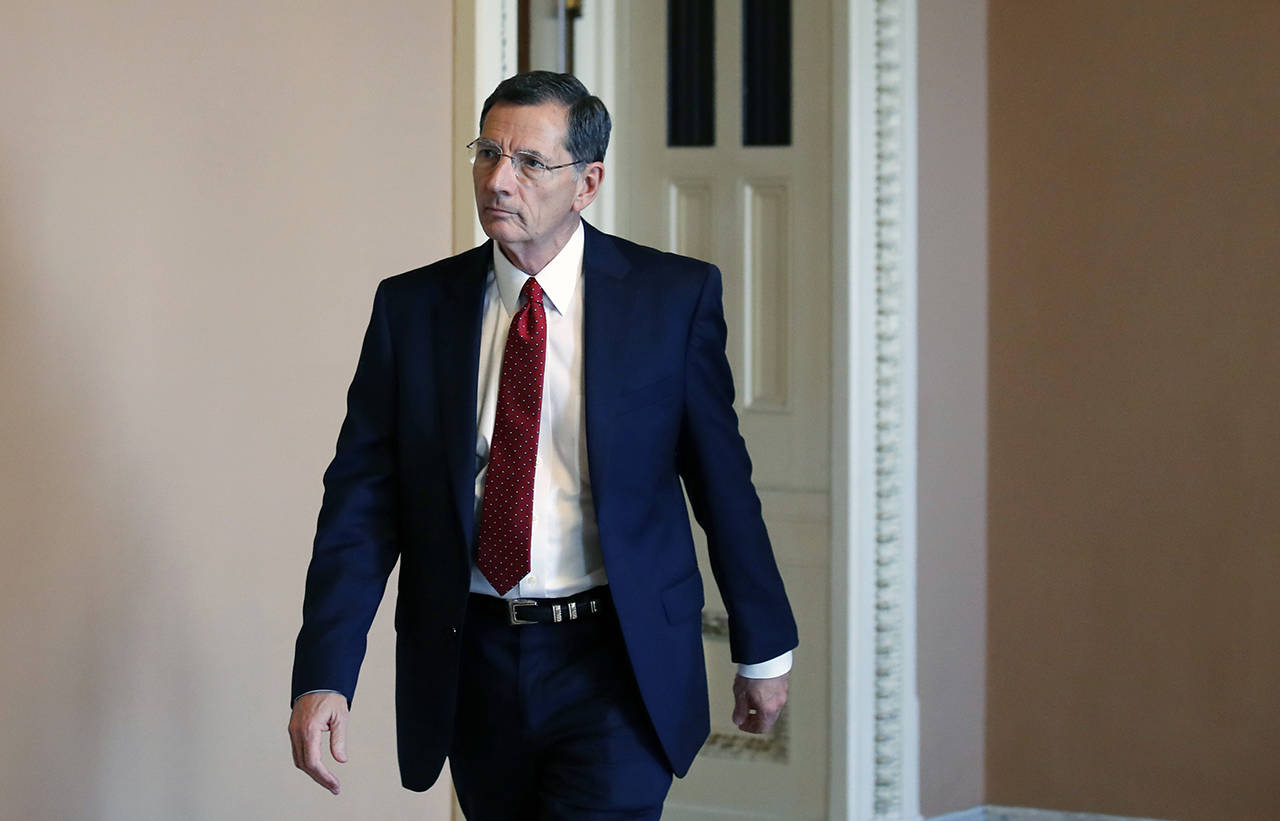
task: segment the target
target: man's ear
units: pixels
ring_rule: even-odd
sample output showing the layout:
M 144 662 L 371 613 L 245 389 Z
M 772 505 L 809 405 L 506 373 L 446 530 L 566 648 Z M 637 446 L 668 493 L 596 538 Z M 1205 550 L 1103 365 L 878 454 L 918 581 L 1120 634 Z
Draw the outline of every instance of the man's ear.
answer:
M 577 192 L 572 206 L 574 210 L 580 212 L 590 205 L 597 195 L 604 176 L 604 167 L 602 162 L 593 162 L 588 164 L 577 180 Z

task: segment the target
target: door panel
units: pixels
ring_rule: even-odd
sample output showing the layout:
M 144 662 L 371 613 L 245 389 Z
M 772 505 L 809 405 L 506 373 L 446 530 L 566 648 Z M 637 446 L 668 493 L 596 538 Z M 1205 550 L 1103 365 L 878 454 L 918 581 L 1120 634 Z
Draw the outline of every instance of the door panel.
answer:
M 665 817 L 674 819 L 765 818 L 805 819 L 826 817 L 828 768 L 830 454 L 831 180 L 829 3 L 824 0 L 793 3 L 791 146 L 743 146 L 742 0 L 715 0 L 715 139 L 708 147 L 667 147 L 667 19 L 665 2 L 627 3 L 618 5 L 616 136 L 610 170 L 617 193 L 618 232 L 636 241 L 715 262 L 723 272 L 729 358 L 735 374 L 741 428 L 751 453 L 769 529 L 799 624 L 801 636 L 785 718 L 771 735 L 741 734 L 729 721 L 734 666 L 729 658 L 722 603 L 711 584 L 703 619 L 712 701 L 712 735 L 688 777 L 674 784 Z M 698 545 L 705 578 L 711 578 L 703 544 Z

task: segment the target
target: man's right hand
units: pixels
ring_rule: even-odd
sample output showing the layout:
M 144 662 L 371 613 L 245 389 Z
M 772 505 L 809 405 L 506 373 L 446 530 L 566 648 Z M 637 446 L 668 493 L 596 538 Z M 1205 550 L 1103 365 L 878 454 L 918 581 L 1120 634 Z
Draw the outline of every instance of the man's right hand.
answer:
M 289 732 L 295 766 L 308 774 L 312 779 L 335 795 L 340 793 L 340 783 L 336 776 L 326 767 L 322 757 L 323 735 L 329 733 L 329 745 L 332 756 L 338 763 L 346 763 L 345 738 L 348 715 L 348 709 L 345 697 L 338 693 L 309 693 L 298 698 L 294 704 L 289 724 Z

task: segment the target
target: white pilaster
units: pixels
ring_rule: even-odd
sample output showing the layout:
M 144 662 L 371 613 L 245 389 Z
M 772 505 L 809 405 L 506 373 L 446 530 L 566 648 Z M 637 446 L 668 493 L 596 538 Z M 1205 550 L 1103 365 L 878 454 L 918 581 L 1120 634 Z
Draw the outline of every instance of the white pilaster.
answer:
M 919 819 L 919 748 L 915 650 L 916 325 L 915 0 L 852 0 L 835 11 L 835 88 L 846 90 L 833 101 L 837 185 L 834 194 L 836 287 L 834 348 L 833 619 L 833 727 L 831 819 Z

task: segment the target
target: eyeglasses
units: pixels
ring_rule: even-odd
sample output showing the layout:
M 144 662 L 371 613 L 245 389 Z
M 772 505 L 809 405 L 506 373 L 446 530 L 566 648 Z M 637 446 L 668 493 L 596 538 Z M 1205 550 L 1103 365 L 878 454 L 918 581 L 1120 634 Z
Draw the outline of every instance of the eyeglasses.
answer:
M 504 154 L 498 145 L 486 139 L 478 138 L 465 147 L 472 152 L 470 160 L 473 166 L 485 172 L 491 171 L 497 166 L 501 158 L 506 157 L 511 163 L 513 172 L 524 181 L 531 183 L 537 183 L 550 176 L 551 172 L 558 169 L 581 164 L 586 161 L 576 161 L 555 165 L 548 165 L 545 160 L 538 155 L 527 151 L 517 151 L 513 154 Z

